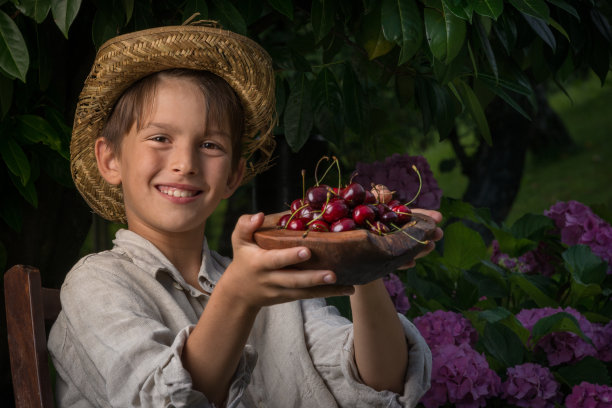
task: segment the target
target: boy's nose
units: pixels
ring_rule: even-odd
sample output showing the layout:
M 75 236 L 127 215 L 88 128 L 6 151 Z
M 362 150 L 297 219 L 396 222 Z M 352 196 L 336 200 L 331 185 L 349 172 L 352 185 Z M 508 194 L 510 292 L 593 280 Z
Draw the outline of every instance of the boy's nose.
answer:
M 176 173 L 188 175 L 192 175 L 197 173 L 197 154 L 192 149 L 186 148 L 176 148 L 172 155 L 171 163 L 171 167 L 172 171 Z

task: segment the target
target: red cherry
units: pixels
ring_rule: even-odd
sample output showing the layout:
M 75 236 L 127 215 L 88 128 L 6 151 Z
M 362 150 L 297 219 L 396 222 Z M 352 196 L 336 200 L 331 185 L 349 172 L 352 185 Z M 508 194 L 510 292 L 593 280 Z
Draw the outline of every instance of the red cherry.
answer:
M 411 212 L 410 208 L 405 205 L 401 204 L 392 207 L 392 211 L 396 213 L 398 216 L 397 222 L 400 224 L 404 224 L 410 220 L 412 216 L 411 217 L 412 212 Z
M 308 205 L 300 210 L 296 216 L 301 219 L 306 220 L 306 222 L 310 221 L 316 218 L 320 215 L 320 211 L 314 209 L 312 206 Z
M 353 219 L 351 218 L 342 218 L 331 225 L 330 231 L 333 232 L 339 232 L 348 231 L 356 229 L 356 225 Z
M 377 203 L 379 204 L 375 204 L 378 210 L 379 217 L 380 217 L 387 212 L 391 211 L 391 210 L 386 204 L 382 203 Z
M 291 230 L 298 231 L 302 231 L 306 229 L 306 226 L 304 222 L 300 219 L 296 219 L 294 218 L 287 224 L 286 229 Z
M 366 225 L 369 220 L 370 223 L 374 221 L 376 217 L 376 213 L 372 206 L 362 204 L 354 208 L 353 213 L 353 219 L 357 225 Z
M 329 232 L 330 228 L 329 224 L 322 220 L 316 220 L 314 221 L 308 225 L 308 230 L 312 231 L 321 232 Z
M 278 226 L 282 228 L 285 228 L 289 219 L 291 218 L 291 214 L 285 214 L 278 220 L 277 225 Z
M 347 216 L 349 212 L 349 208 L 343 200 L 340 199 L 329 203 L 323 208 L 323 214 L 322 216 L 325 221 L 331 223 Z
M 393 199 L 386 203 L 390 209 L 396 206 L 401 204 L 401 202 L 400 201 L 396 199 Z
M 331 188 L 326 185 L 319 185 L 311 188 L 307 190 L 306 195 L 306 201 L 312 206 L 316 208 L 320 208 L 323 204 L 327 202 L 328 191 L 331 195 Z
M 369 230 L 380 235 L 383 235 L 390 232 L 390 231 L 389 227 L 382 222 L 380 221 L 376 221 L 371 224 Z
M 294 213 L 304 206 L 306 204 L 303 199 L 296 199 L 291 203 L 290 208 L 291 212 Z
M 342 190 L 341 196 L 346 202 L 350 207 L 354 207 L 363 203 L 365 199 L 365 190 L 361 184 L 355 182 L 352 183 Z
M 375 195 L 369 190 L 367 190 L 366 189 L 365 194 L 364 204 L 372 204 L 376 203 L 376 199 Z
M 388 211 L 386 212 L 380 216 L 380 221 L 387 225 L 389 225 L 396 222 L 398 218 L 398 215 L 393 211 Z

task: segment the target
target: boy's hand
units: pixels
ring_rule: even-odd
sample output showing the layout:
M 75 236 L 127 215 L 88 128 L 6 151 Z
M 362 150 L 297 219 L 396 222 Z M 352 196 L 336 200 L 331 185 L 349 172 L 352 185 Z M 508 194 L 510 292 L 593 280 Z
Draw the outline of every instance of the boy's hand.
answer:
M 272 250 L 264 250 L 255 243 L 253 236 L 254 232 L 262 225 L 264 217 L 263 212 L 253 215 L 243 215 L 238 221 L 232 236 L 232 243 L 234 255 L 233 261 L 228 267 L 218 284 L 216 291 L 222 285 L 223 291 L 237 301 L 244 302 L 245 306 L 255 308 L 301 299 L 347 295 L 353 294 L 354 290 L 353 286 L 341 286 L 329 285 L 337 280 L 333 271 L 325 270 L 300 270 L 287 267 L 308 260 L 311 254 L 308 248 L 300 247 Z
M 405 265 L 404 265 L 397 269 L 408 269 L 414 267 L 416 262 L 414 261 L 417 259 L 425 256 L 431 252 L 435 247 L 435 242 L 440 240 L 443 236 L 443 232 L 441 228 L 438 227 L 435 232 L 434 236 L 423 250 L 419 254 L 415 256 L 414 260 Z M 442 220 L 442 214 L 439 212 L 434 210 L 418 209 L 414 208 L 411 212 L 422 214 L 431 217 L 436 223 L 440 223 Z

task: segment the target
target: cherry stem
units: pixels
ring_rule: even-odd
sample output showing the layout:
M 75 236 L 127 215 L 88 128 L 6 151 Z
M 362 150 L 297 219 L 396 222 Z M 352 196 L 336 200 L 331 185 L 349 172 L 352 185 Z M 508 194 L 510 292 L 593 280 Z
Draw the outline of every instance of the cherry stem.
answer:
M 329 160 L 329 157 L 325 156 L 322 156 L 317 163 L 315 169 L 315 175 L 314 173 L 315 179 L 315 185 L 318 186 L 319 186 L 320 182 L 318 178 L 318 168 L 320 164 L 323 160 Z
M 330 200 L 331 196 L 330 192 L 329 191 L 327 192 L 326 201 L 320 212 L 316 217 L 309 221 L 306 225 L 308 226 L 314 222 L 315 221 L 321 218 Z
M 336 164 L 336 166 L 338 170 L 338 192 L 340 192 L 341 186 L 341 171 L 339 163 L 339 161 L 334 155 L 333 158 Z
M 422 187 L 422 180 L 421 175 L 416 166 L 412 164 L 412 168 L 416 173 L 418 177 L 419 181 L 419 185 L 418 190 L 415 195 L 410 201 L 405 204 L 403 204 L 407 206 L 415 201 L 419 195 Z
M 336 157 L 332 156 L 333 161 L 332 162 L 328 167 L 322 177 L 320 181 L 323 181 L 325 177 L 330 170 L 334 165 L 335 164 L 337 164 L 338 160 Z M 319 184 L 319 182 L 317 182 L 317 187 Z M 328 158 L 327 158 L 328 160 L 330 159 Z
M 422 241 L 409 234 L 403 229 L 392 223 L 391 222 L 391 226 L 393 226 L 396 230 L 401 232 L 420 244 L 424 244 L 425 245 L 429 243 L 429 240 Z
M 351 176 L 347 185 L 348 185 L 352 184 L 354 177 L 356 177 L 359 173 L 356 171 L 354 171 Z
M 293 212 L 283 228 L 283 229 L 287 229 L 287 227 L 289 223 L 300 210 L 308 206 L 308 204 L 304 204 Z
M 305 173 L 306 173 L 305 169 L 303 169 L 301 170 L 302 180 L 302 188 L 303 192 L 302 199 L 304 202 L 305 198 Z

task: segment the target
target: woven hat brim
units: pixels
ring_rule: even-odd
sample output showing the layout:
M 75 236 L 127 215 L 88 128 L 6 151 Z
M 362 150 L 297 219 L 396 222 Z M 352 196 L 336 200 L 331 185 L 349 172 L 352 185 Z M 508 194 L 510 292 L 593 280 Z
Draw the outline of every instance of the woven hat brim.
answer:
M 108 183 L 101 177 L 96 164 L 94 145 L 119 97 L 127 88 L 140 79 L 153 73 L 175 68 L 181 68 L 210 71 L 224 79 L 234 90 L 241 101 L 245 115 L 245 129 L 242 141 L 243 155 L 247 160 L 247 170 L 243 182 L 268 167 L 275 144 L 272 133 L 275 122 L 274 76 L 271 58 L 263 48 L 248 38 L 223 29 L 203 26 L 172 26 L 151 29 L 123 35 L 110 40 L 101 46 L 97 54 L 91 71 L 86 80 L 76 108 L 71 143 L 71 171 L 76 187 L 92 209 L 102 217 L 111 221 L 127 223 L 121 188 Z

